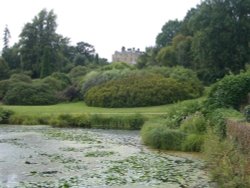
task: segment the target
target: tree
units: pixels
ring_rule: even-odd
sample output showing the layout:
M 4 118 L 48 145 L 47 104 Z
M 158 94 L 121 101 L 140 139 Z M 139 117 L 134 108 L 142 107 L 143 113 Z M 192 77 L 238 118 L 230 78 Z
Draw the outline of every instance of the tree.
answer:
M 154 47 L 147 47 L 144 53 L 142 55 L 141 54 L 137 60 L 137 64 L 136 64 L 139 69 L 143 68 L 147 66 L 154 65 L 158 65 L 156 57 L 158 53 L 159 49 L 160 48 Z
M 193 40 L 192 49 L 194 56 L 195 64 L 195 68 L 199 71 L 201 76 L 210 74 L 209 82 L 212 82 L 230 72 L 238 73 L 245 68 L 245 64 L 250 61 L 250 48 L 249 44 L 250 38 L 250 18 L 249 14 L 250 10 L 250 1 L 244 0 L 205 0 L 199 7 L 190 22 L 195 32 Z
M 3 39 L 4 45 L 3 44 L 4 48 L 3 46 L 3 51 L 9 48 L 9 40 L 11 37 L 10 32 L 7 25 L 6 24 L 4 31 L 4 35 Z
M 176 57 L 174 48 L 171 46 L 166 46 L 168 47 L 161 48 L 161 49 L 157 55 L 156 58 L 160 65 L 168 66 L 172 67 L 170 66 L 175 66 L 176 64 Z
M 56 16 L 52 10 L 48 12 L 45 8 L 32 20 L 32 23 L 27 23 L 24 27 L 23 31 L 20 35 L 21 38 L 20 43 L 20 50 L 22 65 L 22 70 L 32 70 L 32 77 L 39 77 L 44 76 L 60 69 L 61 65 L 59 60 L 61 60 L 62 48 L 66 45 L 68 41 L 64 38 L 56 33 L 56 26 L 57 28 L 56 20 Z M 49 50 L 50 56 L 45 58 L 45 53 L 47 54 Z M 46 68 L 49 72 L 45 71 L 45 66 Z
M 173 39 L 175 35 L 179 33 L 181 28 L 181 22 L 180 22 L 177 20 L 170 20 L 161 28 L 162 32 L 157 35 L 156 40 L 156 45 L 159 47 L 164 47 L 171 44 L 172 40 Z
M 11 47 L 7 48 L 3 50 L 2 55 L 2 56 L 8 65 L 10 69 L 11 70 L 16 69 L 20 69 L 21 63 L 19 49 L 19 45 L 17 44 L 15 44 Z
M 8 65 L 3 58 L 0 58 L 0 80 L 7 79 L 9 76 L 9 69 Z

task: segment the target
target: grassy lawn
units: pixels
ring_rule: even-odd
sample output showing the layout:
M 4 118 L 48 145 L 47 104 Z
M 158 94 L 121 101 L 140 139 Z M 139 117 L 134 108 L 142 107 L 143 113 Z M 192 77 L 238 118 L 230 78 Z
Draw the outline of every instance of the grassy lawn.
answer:
M 87 106 L 84 102 L 77 102 L 73 103 L 63 103 L 54 105 L 42 106 L 26 106 L 0 105 L 6 109 L 12 110 L 13 111 L 18 114 L 23 115 L 48 115 L 68 113 L 73 114 L 84 114 L 82 113 L 91 114 L 125 114 L 123 115 L 128 114 L 138 113 L 151 115 L 158 114 L 163 114 L 167 113 L 168 108 L 173 105 L 167 105 L 148 107 L 125 108 L 111 108 L 91 107 Z

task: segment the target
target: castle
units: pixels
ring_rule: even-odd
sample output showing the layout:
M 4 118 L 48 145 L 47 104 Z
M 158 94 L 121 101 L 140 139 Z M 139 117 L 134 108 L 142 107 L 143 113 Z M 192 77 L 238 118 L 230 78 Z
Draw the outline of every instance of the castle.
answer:
M 122 47 L 121 52 L 117 51 L 115 51 L 115 52 L 112 56 L 112 62 L 123 62 L 131 64 L 136 64 L 137 59 L 142 53 L 139 48 L 138 50 L 137 48 L 137 50 L 134 48 L 128 48 L 127 51 L 125 47 Z

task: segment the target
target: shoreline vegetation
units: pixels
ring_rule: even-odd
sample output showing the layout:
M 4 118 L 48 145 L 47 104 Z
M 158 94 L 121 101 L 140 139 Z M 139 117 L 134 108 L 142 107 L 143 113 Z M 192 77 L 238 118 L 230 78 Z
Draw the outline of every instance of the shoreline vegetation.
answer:
M 50 125 L 59 127 L 140 130 L 140 135 L 144 144 L 154 149 L 163 150 L 191 152 L 202 152 L 212 175 L 212 181 L 216 181 L 221 188 L 250 188 L 250 182 L 250 55 L 250 19 L 249 15 L 250 1 L 231 1 L 205 0 L 188 12 L 183 20 L 168 20 L 156 37 L 155 46 L 147 47 L 134 64 L 130 64 L 125 61 L 109 63 L 106 59 L 100 57 L 92 44 L 81 41 L 74 45 L 70 45 L 70 38 L 64 37 L 56 32 L 57 25 L 56 16 L 53 11 L 42 10 L 31 22 L 25 25 L 20 35 L 20 40 L 15 44 L 9 47 L 9 31 L 6 25 L 4 36 L 5 45 L 0 58 L 0 112 L 0 124 L 33 125 Z

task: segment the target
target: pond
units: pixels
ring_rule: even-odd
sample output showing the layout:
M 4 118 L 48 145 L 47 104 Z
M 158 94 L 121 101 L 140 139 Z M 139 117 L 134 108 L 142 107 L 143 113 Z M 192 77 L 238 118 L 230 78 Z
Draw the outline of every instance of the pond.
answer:
M 213 187 L 205 170 L 204 164 L 202 160 L 193 157 L 185 156 L 177 156 L 150 150 L 141 144 L 139 133 L 138 131 L 102 130 L 78 129 L 54 128 L 47 126 L 32 126 L 0 125 L 0 187 L 26 187 L 30 188 L 39 187 L 53 188 L 58 187 L 65 188 L 69 187 L 82 188 L 88 187 L 99 188 L 103 188 L 107 187 L 114 188 L 118 187 L 131 188 L 139 188 L 150 187 L 163 188 L 194 187 L 199 188 Z

